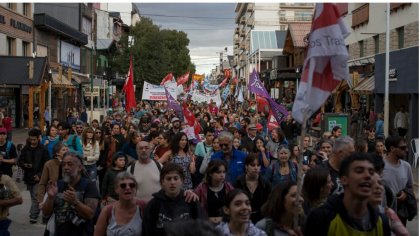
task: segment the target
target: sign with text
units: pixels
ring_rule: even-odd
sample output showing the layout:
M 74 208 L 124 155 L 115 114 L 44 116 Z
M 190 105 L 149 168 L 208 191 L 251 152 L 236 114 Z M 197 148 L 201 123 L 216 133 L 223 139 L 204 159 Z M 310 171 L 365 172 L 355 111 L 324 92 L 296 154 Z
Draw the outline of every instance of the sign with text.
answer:
M 171 82 L 166 83 L 165 86 L 156 85 L 149 83 L 145 81 L 143 85 L 143 89 L 142 98 L 144 100 L 165 101 L 167 100 L 165 92 L 165 87 L 166 87 L 168 91 L 174 99 L 177 99 L 177 86 L 175 81 L 175 83 Z
M 60 60 L 61 63 L 68 67 L 70 67 L 77 70 L 80 70 L 80 47 L 70 44 L 64 41 L 61 41 Z
M 85 88 L 84 86 L 84 92 L 85 96 L 98 96 L 100 95 L 100 87 L 98 86 L 93 86 L 93 94 L 91 95 L 91 88 L 90 86 L 86 86 Z
M 218 90 L 215 94 L 211 95 L 207 95 L 203 93 L 198 92 L 200 91 L 195 91 L 192 95 L 191 100 L 195 102 L 201 103 L 204 102 L 208 104 L 210 104 L 210 101 L 216 102 L 216 104 L 219 108 L 222 103 L 220 95 L 220 93 Z
M 322 132 L 331 131 L 336 126 L 337 126 L 341 127 L 342 131 L 342 136 L 349 135 L 349 116 L 348 114 L 334 113 L 324 113 L 322 117 Z

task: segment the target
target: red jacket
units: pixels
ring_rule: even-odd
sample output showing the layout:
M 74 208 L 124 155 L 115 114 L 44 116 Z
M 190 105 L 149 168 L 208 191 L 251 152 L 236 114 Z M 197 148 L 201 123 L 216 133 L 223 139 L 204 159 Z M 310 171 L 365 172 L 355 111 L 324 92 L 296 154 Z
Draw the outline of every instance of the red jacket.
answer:
M 12 118 L 8 117 L 4 117 L 2 121 L 3 125 L 3 126 L 8 132 L 12 131 Z

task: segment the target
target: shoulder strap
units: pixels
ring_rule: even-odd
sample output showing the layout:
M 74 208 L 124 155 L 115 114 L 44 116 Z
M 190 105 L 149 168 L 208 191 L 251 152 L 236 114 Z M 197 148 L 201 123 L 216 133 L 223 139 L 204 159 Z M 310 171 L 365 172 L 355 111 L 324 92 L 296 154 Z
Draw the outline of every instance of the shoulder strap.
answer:
M 109 204 L 111 205 L 107 205 L 106 208 L 107 209 L 103 209 L 106 211 L 107 221 L 105 222 L 109 223 L 110 219 L 111 219 L 112 215 L 113 204 Z
M 135 164 L 137 162 L 133 161 L 130 166 L 130 172 L 133 176 L 134 172 Z
M 273 236 L 273 220 L 270 218 L 266 218 L 265 233 L 266 231 L 267 236 Z
M 7 141 L 6 148 L 6 154 L 7 160 L 9 157 L 10 151 L 12 146 L 12 142 L 11 141 Z
M 74 148 L 75 151 L 77 149 L 76 142 L 77 136 L 75 135 L 73 135 L 72 145 Z
M 160 172 L 161 172 L 162 166 L 161 165 L 157 160 L 153 159 L 152 159 L 155 163 L 159 171 Z

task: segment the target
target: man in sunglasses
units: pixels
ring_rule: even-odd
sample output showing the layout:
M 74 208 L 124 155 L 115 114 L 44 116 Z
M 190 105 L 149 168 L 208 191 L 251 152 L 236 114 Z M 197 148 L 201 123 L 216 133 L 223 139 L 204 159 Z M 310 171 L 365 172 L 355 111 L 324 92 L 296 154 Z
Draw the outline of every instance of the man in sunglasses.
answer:
M 227 179 L 230 183 L 234 183 L 240 175 L 244 174 L 245 166 L 245 159 L 247 155 L 245 152 L 240 151 L 233 148 L 233 136 L 230 132 L 224 131 L 219 134 L 218 138 L 221 149 L 222 150 L 217 152 L 212 155 L 211 160 L 217 159 L 226 161 L 227 165 Z
M 405 139 L 399 136 L 390 136 L 385 141 L 385 145 L 388 152 L 386 157 L 384 159 L 385 165 L 383 173 L 383 178 L 384 184 L 390 188 L 392 192 L 397 198 L 397 213 L 402 223 L 406 225 L 407 221 L 412 219 L 417 213 L 417 205 L 413 190 L 413 179 L 412 170 L 410 164 L 403 159 L 407 157 L 407 145 Z M 415 210 L 410 213 L 411 209 Z
M 83 176 L 82 175 L 84 167 L 80 155 L 76 152 L 70 151 L 65 154 L 61 163 L 62 173 L 62 178 L 56 182 L 50 181 L 47 185 L 47 197 L 42 207 L 42 211 L 45 216 L 51 216 L 54 211 L 55 231 L 54 235 L 93 235 L 94 226 L 93 221 L 98 209 L 98 204 L 100 197 L 95 183 L 88 178 Z

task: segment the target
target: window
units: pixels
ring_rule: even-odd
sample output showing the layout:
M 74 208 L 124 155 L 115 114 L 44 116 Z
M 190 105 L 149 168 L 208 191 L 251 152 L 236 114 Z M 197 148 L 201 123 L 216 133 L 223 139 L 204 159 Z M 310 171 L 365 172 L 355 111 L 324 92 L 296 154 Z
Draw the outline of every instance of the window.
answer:
M 360 55 L 358 56 L 363 57 L 364 55 L 364 42 L 362 41 L 360 41 L 358 42 L 359 46 L 359 53 Z
M 398 49 L 400 49 L 404 47 L 404 27 L 401 27 L 396 29 L 398 38 Z
M 9 9 L 16 11 L 17 7 L 17 3 L 8 3 L 7 5 Z
M 22 41 L 22 56 L 30 56 L 30 43 L 28 42 Z
M 31 3 L 23 3 L 23 15 L 28 16 L 26 17 L 31 17 Z
M 7 45 L 8 55 L 11 56 L 15 56 L 16 54 L 16 50 L 15 39 L 10 37 L 7 37 Z
M 374 44 L 374 50 L 375 54 L 378 54 L 379 52 L 379 35 L 375 35 L 377 36 L 373 36 Z

